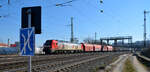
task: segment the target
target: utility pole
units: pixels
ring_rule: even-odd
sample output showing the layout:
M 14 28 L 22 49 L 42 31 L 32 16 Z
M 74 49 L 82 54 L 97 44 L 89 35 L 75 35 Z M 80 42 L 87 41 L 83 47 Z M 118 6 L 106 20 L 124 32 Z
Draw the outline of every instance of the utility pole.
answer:
M 73 17 L 71 17 L 71 43 L 75 42 L 74 41 L 73 32 Z
M 146 33 L 147 35 L 146 30 L 146 14 L 150 12 L 148 11 L 144 10 L 144 48 L 146 48 Z
M 10 39 L 8 37 L 8 44 L 7 44 L 9 48 L 10 44 Z
M 96 43 L 97 33 L 95 31 L 95 45 Z
M 8 6 L 10 4 L 10 0 L 8 0 Z

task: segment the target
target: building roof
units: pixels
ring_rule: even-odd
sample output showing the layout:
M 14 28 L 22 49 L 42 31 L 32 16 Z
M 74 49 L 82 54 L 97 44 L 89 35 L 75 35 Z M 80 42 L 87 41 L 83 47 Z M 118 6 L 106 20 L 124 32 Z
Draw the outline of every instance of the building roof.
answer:
M 0 42 L 0 47 L 4 47 L 9 45 L 2 43 L 1 44 Z

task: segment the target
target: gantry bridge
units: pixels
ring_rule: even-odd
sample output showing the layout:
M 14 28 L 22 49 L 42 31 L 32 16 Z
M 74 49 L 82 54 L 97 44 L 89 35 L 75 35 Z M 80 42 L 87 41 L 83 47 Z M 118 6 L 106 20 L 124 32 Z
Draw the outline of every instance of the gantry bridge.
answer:
M 132 46 L 132 36 L 122 36 L 118 37 L 110 37 L 100 38 L 100 41 L 102 45 L 105 40 L 108 46 L 110 43 L 108 42 L 113 41 L 114 41 L 114 46 L 120 46 L 120 44 L 118 44 L 118 41 L 121 41 L 122 45 L 121 43 L 121 46 L 125 46 L 125 42 L 124 44 L 125 40 L 128 40 L 128 44 L 127 42 L 128 46 Z

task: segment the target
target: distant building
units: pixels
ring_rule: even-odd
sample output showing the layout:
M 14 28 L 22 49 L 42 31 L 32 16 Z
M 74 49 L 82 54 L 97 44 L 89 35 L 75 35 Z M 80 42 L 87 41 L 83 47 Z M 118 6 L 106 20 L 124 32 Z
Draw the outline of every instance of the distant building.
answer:
M 8 45 L 3 43 L 0 43 L 0 47 L 8 47 Z
M 15 44 L 10 44 L 10 47 L 19 47 L 20 45 L 20 43 L 18 42 L 13 43 Z
M 15 41 L 16 47 L 20 47 L 20 42 L 16 42 Z
M 10 47 L 16 47 L 16 44 L 10 44 Z

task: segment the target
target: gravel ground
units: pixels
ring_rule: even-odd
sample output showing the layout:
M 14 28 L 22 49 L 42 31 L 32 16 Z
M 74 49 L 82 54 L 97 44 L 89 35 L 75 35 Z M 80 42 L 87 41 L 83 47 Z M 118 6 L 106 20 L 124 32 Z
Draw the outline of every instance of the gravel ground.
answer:
M 128 59 L 131 61 L 136 71 L 137 69 L 137 72 L 150 72 L 150 71 L 147 70 L 146 67 L 145 67 L 137 60 L 136 56 L 132 56 L 132 54 L 123 54 L 125 55 L 120 55 L 118 59 L 119 60 L 117 60 L 113 63 L 111 63 L 111 64 L 107 66 L 105 70 L 106 70 L 109 72 L 122 72 L 123 70 L 125 61 Z M 108 71 L 109 68 L 111 70 Z M 100 70 L 99 72 L 101 72 Z M 103 71 L 102 70 L 102 72 L 103 72 Z
M 111 62 L 112 64 L 112 61 L 114 58 L 120 56 L 118 55 L 110 55 L 110 56 L 103 58 L 95 60 L 91 62 L 89 62 L 80 66 L 79 68 L 72 72 L 102 72 L 103 72 L 105 68 L 105 66 L 110 64 Z M 95 71 L 96 68 L 100 69 L 98 70 L 100 71 Z M 73 71 L 69 71 L 71 72 Z
M 137 71 L 138 72 L 150 72 L 150 71 L 147 70 L 143 65 L 144 64 L 142 64 L 137 60 L 136 56 L 129 56 L 130 59 L 132 63 Z
M 113 56 L 109 56 L 104 58 L 99 59 L 86 63 L 83 64 L 78 67 L 73 69 L 74 70 L 68 71 L 71 72 L 94 72 L 95 68 L 98 67 L 105 67 L 103 66 L 108 64 L 113 60 L 111 59 L 117 55 Z

